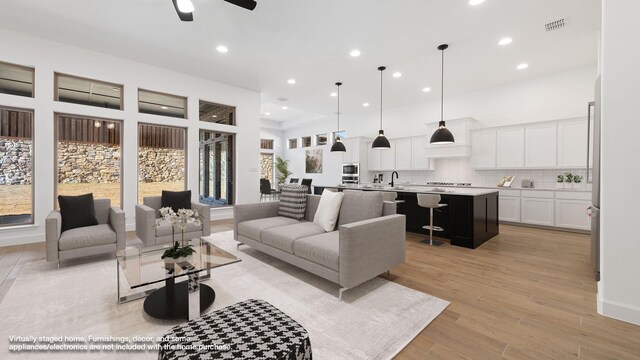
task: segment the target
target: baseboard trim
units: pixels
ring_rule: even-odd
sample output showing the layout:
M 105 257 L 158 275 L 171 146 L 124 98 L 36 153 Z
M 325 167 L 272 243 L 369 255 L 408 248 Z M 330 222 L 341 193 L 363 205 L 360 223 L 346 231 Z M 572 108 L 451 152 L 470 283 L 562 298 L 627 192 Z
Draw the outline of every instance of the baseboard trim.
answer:
M 9 238 L 3 239 L 0 243 L 0 247 L 8 246 L 21 245 L 35 243 L 40 243 L 45 242 L 45 232 L 41 233 L 33 234 L 21 236 L 13 236 Z
M 601 315 L 638 325 L 640 325 L 640 308 L 627 304 L 601 299 L 598 296 L 598 306 L 597 304 L 598 311 Z

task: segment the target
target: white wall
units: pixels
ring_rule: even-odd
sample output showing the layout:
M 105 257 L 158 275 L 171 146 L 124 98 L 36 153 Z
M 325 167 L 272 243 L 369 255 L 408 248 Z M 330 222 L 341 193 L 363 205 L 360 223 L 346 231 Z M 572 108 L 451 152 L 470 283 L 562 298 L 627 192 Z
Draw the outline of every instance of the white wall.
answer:
M 636 18 L 640 11 L 640 2 L 631 0 L 603 0 L 603 7 L 601 82 L 602 87 L 601 202 L 601 278 L 598 295 L 598 309 L 602 314 L 634 323 L 640 324 L 640 236 L 637 228 L 638 218 L 637 203 L 640 198 L 640 186 L 634 181 L 632 186 L 620 186 L 620 176 L 636 180 L 640 178 L 640 162 L 636 159 L 640 151 L 640 108 L 638 104 L 640 97 L 640 67 L 640 41 L 640 27 Z
M 597 73 L 596 67 L 593 66 L 502 85 L 466 93 L 445 97 L 445 119 L 472 117 L 478 120 L 485 126 L 499 126 L 580 117 L 586 117 L 587 103 L 593 100 L 593 88 Z M 439 121 L 440 101 L 435 91 L 428 101 L 421 103 L 384 110 L 384 128 L 387 138 L 396 138 L 421 135 L 428 135 L 424 123 Z M 372 110 L 366 114 L 351 115 L 347 113 L 341 116 L 341 127 L 347 130 L 348 137 L 362 136 L 374 138 L 377 134 L 379 126 L 379 111 L 372 105 Z M 318 133 L 335 131 L 336 121 L 334 117 L 296 126 L 295 121 L 284 123 L 285 130 L 285 148 L 287 139 L 295 137 L 314 135 Z M 324 161 L 325 174 L 312 176 L 321 184 L 333 184 L 339 180 L 339 170 L 342 160 L 339 156 L 327 157 L 328 146 Z M 304 170 L 304 151 L 298 150 L 285 150 L 285 156 L 295 164 L 297 171 Z
M 0 229 L 0 245 L 44 241 L 44 219 L 54 207 L 54 183 L 57 179 L 54 173 L 54 112 L 93 116 L 123 120 L 124 126 L 122 183 L 123 187 L 124 208 L 129 230 L 134 222 L 134 207 L 137 197 L 137 122 L 188 127 L 187 143 L 188 149 L 187 181 L 189 189 L 194 190 L 194 201 L 198 194 L 198 132 L 200 128 L 236 133 L 236 201 L 240 203 L 253 202 L 259 198 L 258 178 L 259 138 L 259 114 L 260 100 L 259 93 L 172 71 L 0 28 L 0 61 L 35 67 L 35 98 L 29 98 L 0 94 L 0 105 L 31 109 L 35 109 L 35 125 L 34 174 L 35 184 L 34 203 L 35 225 Z M 124 85 L 124 111 L 65 103 L 53 102 L 54 87 L 53 82 L 53 72 L 58 72 L 116 83 Z M 137 113 L 137 91 L 138 87 L 188 97 L 188 119 L 180 119 Z M 237 106 L 236 116 L 239 126 L 220 125 L 198 121 L 198 103 L 199 99 Z M 226 209 L 220 214 L 213 212 L 212 217 L 228 217 L 232 209 Z

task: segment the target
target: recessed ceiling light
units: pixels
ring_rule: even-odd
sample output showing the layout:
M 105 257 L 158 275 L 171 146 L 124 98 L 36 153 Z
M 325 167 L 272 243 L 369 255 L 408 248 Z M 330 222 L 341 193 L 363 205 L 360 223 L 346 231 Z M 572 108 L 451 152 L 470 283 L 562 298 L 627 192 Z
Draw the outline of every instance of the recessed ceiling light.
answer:
M 486 0 L 469 0 L 469 5 L 474 6 L 481 4 Z
M 268 116 L 272 114 L 270 112 L 266 112 L 266 113 L 264 114 Z
M 350 56 L 355 57 L 357 57 L 361 55 L 361 52 L 359 50 L 355 49 L 350 52 Z
M 120 91 L 120 88 L 116 87 L 113 87 L 112 90 L 115 91 Z
M 366 102 L 362 104 L 363 107 L 367 107 L 371 105 L 370 104 Z
M 526 63 L 521 63 L 523 64 L 519 64 L 516 68 L 519 70 L 523 70 L 529 67 L 530 66 Z
M 400 78 L 402 75 L 402 73 L 400 72 L 396 72 L 391 75 L 395 78 Z
M 282 106 L 283 111 L 284 110 L 287 110 L 289 108 L 286 106 Z
M 426 92 L 424 93 L 431 91 L 431 88 L 427 87 L 426 87 L 422 89 L 422 92 Z
M 212 115 L 213 118 L 217 118 L 219 116 L 215 115 Z
M 216 50 L 221 53 L 226 53 L 228 52 L 228 48 L 227 47 L 223 45 L 220 45 L 216 47 Z
M 500 39 L 498 43 L 499 45 L 504 46 L 509 44 L 513 42 L 512 38 L 508 37 L 506 37 L 501 39 Z
M 336 97 L 337 95 L 337 93 L 335 92 L 331 92 L 330 95 L 332 97 Z
M 169 108 L 166 106 L 160 106 L 162 107 L 160 108 L 165 110 Z
M 292 78 L 293 79 L 289 79 L 288 78 L 287 83 L 292 85 L 295 84 L 296 84 L 296 80 Z

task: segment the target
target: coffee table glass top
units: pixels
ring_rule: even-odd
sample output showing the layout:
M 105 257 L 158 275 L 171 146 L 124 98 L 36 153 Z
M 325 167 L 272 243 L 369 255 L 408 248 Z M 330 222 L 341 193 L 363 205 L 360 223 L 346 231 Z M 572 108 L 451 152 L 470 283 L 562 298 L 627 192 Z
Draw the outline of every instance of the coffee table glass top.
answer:
M 194 238 L 190 242 L 196 252 L 185 261 L 178 263 L 166 263 L 161 257 L 165 250 L 172 247 L 171 243 L 153 246 L 137 248 L 129 248 L 116 251 L 116 255 L 119 268 L 124 274 L 131 289 L 164 281 L 168 278 L 175 277 L 180 277 L 242 261 L 240 259 L 204 239 Z

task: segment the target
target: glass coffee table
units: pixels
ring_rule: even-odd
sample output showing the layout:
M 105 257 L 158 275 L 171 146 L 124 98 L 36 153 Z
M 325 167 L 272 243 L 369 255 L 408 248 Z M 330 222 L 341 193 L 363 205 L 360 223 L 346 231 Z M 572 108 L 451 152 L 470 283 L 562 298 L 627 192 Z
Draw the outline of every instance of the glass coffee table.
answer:
M 171 243 L 147 247 L 125 249 L 116 251 L 118 285 L 118 302 L 122 303 L 146 297 L 144 304 L 144 311 L 149 315 L 156 318 L 169 320 L 176 319 L 195 319 L 212 304 L 215 299 L 215 292 L 211 287 L 200 283 L 200 279 L 209 279 L 211 269 L 242 261 L 240 259 L 220 248 L 201 238 L 194 238 L 190 242 L 196 252 L 184 261 L 177 263 L 166 263 L 161 257 L 165 250 L 171 247 Z M 137 293 L 121 296 L 121 276 L 131 290 L 137 289 L 142 290 Z M 148 289 L 155 284 L 162 284 L 163 281 L 165 286 Z M 183 282 L 175 282 L 180 278 L 185 278 Z M 199 274 L 203 272 L 207 272 L 203 277 Z

